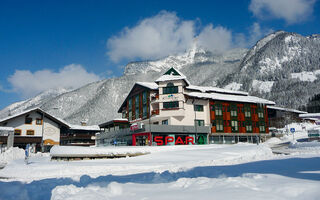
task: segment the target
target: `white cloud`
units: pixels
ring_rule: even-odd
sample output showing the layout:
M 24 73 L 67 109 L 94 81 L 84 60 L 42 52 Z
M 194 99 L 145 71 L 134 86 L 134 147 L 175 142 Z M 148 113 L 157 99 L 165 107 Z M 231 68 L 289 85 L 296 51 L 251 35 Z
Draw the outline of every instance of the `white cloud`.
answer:
M 232 32 L 223 27 L 219 26 L 215 28 L 214 29 L 212 24 L 211 24 L 207 26 L 200 32 L 200 33 L 198 37 L 198 44 L 204 48 L 213 52 L 221 53 L 231 48 L 233 44 L 232 43 Z
M 108 40 L 107 45 L 107 54 L 113 62 L 118 62 L 127 59 L 131 60 L 135 59 L 148 60 L 152 60 L 164 57 L 170 55 L 183 52 L 191 47 L 196 39 L 198 45 L 215 53 L 221 53 L 235 47 L 249 47 L 255 43 L 256 41 L 272 31 L 271 29 L 261 28 L 258 23 L 254 23 L 250 29 L 249 34 L 237 33 L 239 34 L 232 33 L 232 31 L 222 26 L 214 26 L 211 24 L 200 27 L 196 20 L 190 21 L 183 20 L 177 17 L 175 13 L 164 11 L 162 11 L 155 16 L 142 20 L 135 26 L 130 28 L 126 27 L 119 33 Z
M 288 24 L 292 24 L 304 21 L 311 15 L 312 15 L 313 9 L 314 4 L 316 0 L 251 0 L 251 2 L 249 6 L 249 10 L 251 10 L 255 16 L 261 19 L 266 19 L 273 18 L 284 19 Z
M 117 62 L 123 59 L 134 59 L 139 58 L 144 60 L 161 58 L 173 54 L 183 52 L 192 46 L 192 44 L 197 38 L 198 44 L 207 49 L 216 52 L 221 52 L 229 49 L 232 45 L 232 32 L 223 27 L 219 26 L 215 27 L 211 24 L 206 26 L 197 33 L 196 20 L 191 21 L 183 20 L 177 17 L 175 13 L 165 11 L 161 11 L 158 15 L 142 20 L 135 26 L 131 28 L 126 27 L 119 34 L 112 37 L 107 41 L 108 55 L 112 61 Z
M 80 87 L 84 85 L 101 79 L 100 77 L 93 73 L 87 72 L 85 68 L 80 65 L 72 64 L 66 66 L 58 71 L 59 72 L 54 72 L 46 69 L 37 71 L 32 73 L 28 70 L 16 70 L 14 74 L 8 78 L 8 80 L 12 87 L 13 91 L 18 93 L 22 96 L 26 98 L 27 97 L 31 97 L 41 92 L 45 91 L 49 89 L 62 88 L 74 89 Z
M 175 13 L 165 11 L 161 11 L 158 15 L 140 21 L 135 27 L 129 28 L 127 27 L 119 34 L 110 38 L 107 43 L 108 52 L 107 53 L 110 58 L 115 62 L 116 62 L 122 59 L 132 59 L 136 58 L 147 59 L 154 59 L 163 57 L 167 55 L 183 51 L 191 46 L 195 33 L 194 21 L 185 21 L 178 18 Z

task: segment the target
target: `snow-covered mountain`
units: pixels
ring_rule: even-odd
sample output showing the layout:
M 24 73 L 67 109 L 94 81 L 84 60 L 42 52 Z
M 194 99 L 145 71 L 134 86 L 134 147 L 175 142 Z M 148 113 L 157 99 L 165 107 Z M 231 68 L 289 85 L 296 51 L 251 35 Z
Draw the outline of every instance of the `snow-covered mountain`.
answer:
M 182 54 L 169 56 L 163 59 L 154 61 L 136 62 L 129 63 L 126 67 L 123 76 L 100 81 L 86 85 L 78 89 L 60 94 L 54 95 L 49 98 L 42 99 L 38 97 L 28 100 L 35 103 L 27 104 L 18 103 L 15 105 L 11 105 L 0 111 L 0 116 L 3 117 L 7 116 L 9 112 L 13 114 L 17 112 L 37 106 L 52 114 L 69 122 L 74 124 L 78 124 L 84 120 L 88 120 L 88 124 L 98 124 L 120 116 L 117 112 L 120 105 L 135 82 L 140 81 L 154 81 L 166 70 L 173 66 L 176 67 L 186 74 L 192 84 L 205 85 L 215 85 L 220 78 L 226 74 L 230 74 L 239 65 L 241 60 L 248 50 L 244 49 L 234 49 L 222 55 L 213 54 L 198 47 L 194 47 Z
M 233 86 L 238 86 L 242 90 L 248 91 L 252 94 L 267 98 L 276 102 L 280 105 L 294 108 L 298 108 L 306 104 L 313 95 L 320 93 L 320 35 L 314 35 L 305 37 L 295 33 L 289 33 L 282 31 L 278 31 L 258 41 L 256 45 L 248 51 L 247 55 L 243 59 L 238 69 L 234 71 L 232 75 L 227 76 L 217 84 L 220 86 L 229 88 Z
M 0 112 L 0 118 L 4 118 L 10 115 L 14 115 L 19 113 L 23 111 L 31 108 L 36 107 L 46 102 L 51 100 L 53 98 L 69 91 L 71 91 L 70 90 L 63 88 L 59 88 L 55 89 L 51 89 L 41 93 L 32 98 L 22 101 L 14 103 L 6 107 L 2 110 Z
M 269 35 L 257 42 L 257 44 L 249 50 L 245 49 L 234 49 L 221 54 L 215 54 L 199 47 L 195 44 L 192 48 L 184 53 L 177 55 L 171 55 L 165 58 L 154 61 L 132 62 L 126 66 L 123 76 L 108 79 L 92 83 L 72 91 L 49 92 L 47 96 L 43 94 L 29 100 L 13 104 L 0 111 L 0 118 L 33 107 L 38 106 L 50 113 L 67 121 L 74 124 L 79 124 L 80 121 L 87 120 L 89 124 L 98 124 L 119 116 L 117 113 L 118 108 L 136 81 L 153 81 L 159 77 L 163 71 L 171 67 L 176 67 L 184 73 L 192 84 L 197 85 L 226 87 L 225 88 L 248 91 L 252 94 L 272 100 L 281 105 L 294 108 L 307 104 L 308 98 L 316 94 L 320 93 L 320 89 L 319 85 L 320 81 L 320 36 L 316 35 L 305 37 L 297 34 L 280 31 Z

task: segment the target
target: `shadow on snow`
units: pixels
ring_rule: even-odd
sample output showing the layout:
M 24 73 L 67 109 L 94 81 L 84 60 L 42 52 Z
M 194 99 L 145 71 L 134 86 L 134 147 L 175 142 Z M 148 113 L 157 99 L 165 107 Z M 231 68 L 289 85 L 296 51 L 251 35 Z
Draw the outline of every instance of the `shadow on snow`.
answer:
M 320 181 L 320 173 L 301 173 L 304 171 L 320 171 L 320 157 L 314 157 L 312 158 L 295 158 L 276 160 L 267 160 L 247 163 L 234 165 L 218 166 L 196 167 L 186 171 L 172 173 L 168 171 L 161 173 L 153 173 L 155 172 L 118 176 L 108 175 L 95 178 L 91 178 L 87 175 L 83 175 L 80 179 L 80 181 L 75 181 L 69 178 L 58 178 L 46 179 L 30 182 L 32 183 L 26 184 L 18 181 L 10 182 L 0 182 L 0 200 L 5 199 L 13 199 L 17 200 L 21 199 L 25 200 L 30 199 L 42 199 L 50 199 L 52 190 L 57 186 L 73 184 L 78 187 L 85 187 L 92 183 L 103 187 L 108 185 L 110 182 L 127 183 L 139 183 L 143 184 L 162 183 L 174 182 L 180 178 L 190 178 L 205 177 L 209 178 L 230 177 L 237 177 L 247 173 L 271 174 L 275 174 L 293 178 Z

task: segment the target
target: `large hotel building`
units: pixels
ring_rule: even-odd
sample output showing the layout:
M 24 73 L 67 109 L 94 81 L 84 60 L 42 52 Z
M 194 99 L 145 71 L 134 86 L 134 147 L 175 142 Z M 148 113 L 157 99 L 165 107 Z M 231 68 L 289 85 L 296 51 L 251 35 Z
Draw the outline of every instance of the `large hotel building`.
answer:
M 195 86 L 190 84 L 185 75 L 175 68 L 171 68 L 161 76 L 154 82 L 137 82 L 133 87 L 123 102 L 118 111 L 122 116 L 123 119 L 117 119 L 101 124 L 100 123 L 101 133 L 96 136 L 97 145 L 162 145 L 185 144 L 230 143 L 245 142 L 257 142 L 269 132 L 268 127 L 268 121 L 267 106 L 276 104 L 274 102 L 253 96 L 249 96 L 247 92 L 235 91 L 212 87 Z

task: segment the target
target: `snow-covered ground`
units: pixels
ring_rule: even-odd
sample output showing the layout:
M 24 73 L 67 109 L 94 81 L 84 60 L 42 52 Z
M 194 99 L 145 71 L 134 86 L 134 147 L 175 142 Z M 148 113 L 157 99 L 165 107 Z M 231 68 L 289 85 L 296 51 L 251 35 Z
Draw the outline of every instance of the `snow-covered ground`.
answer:
M 23 159 L 18 159 L 10 162 L 0 173 L 0 177 L 5 178 L 0 184 L 0 199 L 50 199 L 106 199 L 191 199 L 199 196 L 203 199 L 235 199 L 316 199 L 320 194 L 318 190 L 320 183 L 320 161 L 319 154 L 310 155 L 306 152 L 297 156 L 274 156 L 267 145 L 239 144 L 236 145 L 173 146 L 167 147 L 142 147 L 151 154 L 138 157 L 106 160 L 66 161 L 50 161 L 49 155 L 36 155 L 30 158 L 30 165 L 25 165 Z M 126 147 L 131 151 L 136 148 Z
M 220 145 L 176 146 L 150 146 L 137 148 L 135 147 L 121 147 L 122 151 L 133 152 L 137 149 L 152 153 L 143 156 L 115 159 L 105 159 L 74 161 L 51 161 L 50 156 L 34 156 L 29 159 L 30 165 L 25 165 L 23 159 L 18 159 L 10 162 L 4 169 L 0 171 L 0 177 L 4 177 L 13 180 L 28 182 L 49 178 L 57 178 L 68 177 L 78 181 L 83 175 L 87 175 L 93 178 L 109 175 L 122 175 L 153 172 L 160 173 L 167 171 L 171 172 L 175 172 L 187 170 L 201 166 L 224 165 L 236 164 L 269 158 L 273 157 L 271 149 L 263 145 L 258 146 L 250 144 L 239 144 L 235 145 Z M 119 147 L 106 147 L 106 152 L 113 148 L 115 152 L 119 152 Z
M 95 152 L 149 152 L 149 154 L 141 156 L 116 159 L 108 159 L 73 161 L 51 161 L 49 154 L 33 154 L 29 161 L 30 165 L 25 165 L 22 150 L 9 150 L 2 160 L 8 163 L 6 167 L 0 171 L 0 200 L 21 199 L 49 199 L 56 200 L 75 199 L 79 200 L 86 199 L 124 199 L 192 199 L 196 198 L 207 199 L 310 199 L 319 199 L 320 193 L 320 142 L 304 143 L 292 143 L 288 146 L 296 152 L 291 155 L 277 155 L 273 154 L 268 144 L 278 144 L 286 140 L 286 138 L 272 138 L 264 144 L 257 145 L 244 143 L 229 145 L 168 146 L 150 147 L 107 147 L 103 149 L 91 148 L 83 149 L 73 148 L 67 149 L 71 152 L 78 151 L 87 152 L 91 150 Z M 61 153 L 62 148 L 55 148 L 52 152 Z

